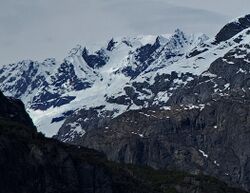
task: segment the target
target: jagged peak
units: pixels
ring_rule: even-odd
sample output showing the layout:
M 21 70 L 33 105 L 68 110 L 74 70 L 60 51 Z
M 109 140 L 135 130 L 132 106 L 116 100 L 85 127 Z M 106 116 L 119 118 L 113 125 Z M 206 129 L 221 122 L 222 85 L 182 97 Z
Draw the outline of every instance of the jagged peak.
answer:
M 22 60 L 18 62 L 18 64 L 25 65 L 32 63 L 36 62 L 35 61 L 28 59 L 24 59 L 26 60 Z
M 207 34 L 201 33 L 197 33 L 196 36 L 197 39 L 201 39 L 205 41 L 211 38 L 208 37 L 210 36 L 205 35 Z
M 43 65 L 48 66 L 52 66 L 57 64 L 57 62 L 55 58 L 49 58 L 45 59 L 42 63 Z
M 32 60 L 28 59 L 24 59 L 26 60 L 22 60 L 16 63 L 14 63 L 10 66 L 15 66 L 21 71 L 25 71 L 30 68 L 36 66 L 38 67 L 40 63 L 37 61 Z
M 83 62 L 82 58 L 83 54 L 88 54 L 89 52 L 87 48 L 82 46 L 83 45 L 77 44 L 76 46 L 69 51 L 68 56 L 64 58 L 64 62 L 68 64 L 73 64 L 73 65 L 79 62 L 78 60 L 81 60 L 80 63 L 83 64 Z
M 69 56 L 77 55 L 81 55 L 84 49 L 85 50 L 86 49 L 87 50 L 85 46 L 84 48 L 79 44 L 77 44 L 76 47 L 72 48 L 69 52 L 69 54 L 68 52 Z
M 196 34 L 192 34 L 190 37 L 190 41 L 195 42 L 196 42 L 196 45 L 199 45 L 211 39 L 205 34 L 203 33 L 198 33 Z
M 187 36 L 184 32 L 179 29 L 176 29 L 174 33 L 170 36 L 169 41 L 167 41 L 165 46 L 169 49 L 170 46 L 171 48 L 172 49 L 179 48 L 184 46 L 184 44 L 188 43 L 189 39 L 190 39 L 189 36 Z
M 151 45 L 157 42 L 161 44 L 162 45 L 166 44 L 170 39 L 171 38 L 179 38 L 180 40 L 184 40 L 188 39 L 188 37 L 182 30 L 178 29 L 177 28 L 173 34 L 169 34 L 151 35 L 139 35 L 135 36 L 115 37 L 117 38 L 112 37 L 102 48 L 91 51 L 91 53 L 96 53 L 101 51 L 102 52 L 106 50 L 109 51 L 113 51 L 114 48 L 118 46 L 118 44 L 124 44 L 129 47 L 138 47 L 143 46 L 147 44 L 151 44 Z M 88 54 L 90 53 L 89 49 L 78 44 L 76 47 L 72 48 L 69 52 L 69 57 L 71 57 L 77 55 L 81 55 L 84 53 Z
M 179 28 L 177 28 L 174 32 L 174 34 L 179 34 L 183 36 L 184 36 L 184 32 Z
M 115 46 L 118 42 L 113 39 L 115 38 L 113 38 L 108 42 L 106 50 L 107 48 L 108 51 L 112 51 L 113 50 Z
M 155 41 L 157 36 L 155 35 L 139 35 L 137 36 L 130 36 L 122 37 L 120 40 L 121 42 L 129 47 L 136 47 L 143 46 L 147 44 L 153 44 Z
M 173 37 L 179 37 L 185 39 L 187 39 L 186 35 L 183 31 L 178 28 L 174 31 Z
M 165 45 L 169 40 L 169 38 L 162 35 L 158 35 L 160 36 L 157 36 L 156 41 L 157 42 L 161 45 Z

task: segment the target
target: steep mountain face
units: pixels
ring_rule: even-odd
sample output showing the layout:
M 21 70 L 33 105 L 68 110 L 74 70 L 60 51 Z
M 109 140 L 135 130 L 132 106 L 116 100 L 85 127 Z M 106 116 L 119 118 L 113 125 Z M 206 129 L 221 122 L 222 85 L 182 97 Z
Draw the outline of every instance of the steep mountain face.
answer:
M 248 101 L 238 101 L 234 98 L 223 98 L 216 101 L 212 101 L 206 105 L 192 105 L 172 107 L 170 110 L 148 109 L 128 112 L 112 120 L 108 126 L 88 132 L 83 140 L 76 143 L 96 149 L 105 153 L 110 160 L 134 164 L 147 165 L 158 169 L 163 168 L 173 169 L 176 168 L 195 174 L 203 173 L 208 175 L 215 176 L 235 186 L 249 190 L 249 134 L 249 122 L 248 124 L 250 106 Z
M 234 40 L 241 41 L 241 44 L 232 48 L 223 56 L 215 60 L 206 71 L 189 82 L 183 87 L 176 90 L 171 96 L 167 103 L 163 108 L 146 109 L 125 113 L 110 121 L 105 127 L 90 131 L 80 140 L 75 142 L 96 149 L 105 153 L 109 159 L 127 163 L 147 165 L 157 168 L 176 168 L 193 173 L 203 173 L 217 177 L 233 185 L 242 187 L 247 190 L 250 190 L 249 169 L 250 146 L 249 133 L 250 92 L 249 88 L 250 72 L 250 39 L 246 38 L 250 33 L 249 28 L 241 32 Z
M 10 193 L 24 193 L 28 192 L 47 193 L 94 193 L 98 192 L 117 193 L 158 193 L 169 192 L 188 193 L 192 192 L 205 193 L 214 193 L 218 192 L 227 193 L 241 193 L 245 192 L 238 189 L 228 187 L 226 184 L 208 176 L 195 176 L 181 172 L 173 171 L 158 171 L 148 168 L 142 168 L 126 165 L 121 165 L 110 162 L 108 162 L 102 154 L 92 150 L 77 146 L 67 145 L 51 139 L 47 139 L 36 131 L 31 120 L 25 111 L 21 102 L 16 100 L 5 97 L 0 93 L 0 157 L 0 186 L 1 192 Z

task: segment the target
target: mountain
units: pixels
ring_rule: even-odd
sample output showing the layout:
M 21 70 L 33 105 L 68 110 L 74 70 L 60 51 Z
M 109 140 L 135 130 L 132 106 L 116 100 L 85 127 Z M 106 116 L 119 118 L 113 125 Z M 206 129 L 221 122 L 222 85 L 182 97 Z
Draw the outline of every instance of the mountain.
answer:
M 177 168 L 194 174 L 203 173 L 214 176 L 235 186 L 241 187 L 249 191 L 250 187 L 249 159 L 250 155 L 249 146 L 249 132 L 250 92 L 249 88 L 250 72 L 250 40 L 249 36 L 250 32 L 250 28 L 246 28 L 227 41 L 230 46 L 226 48 L 227 52 L 211 63 L 207 70 L 195 77 L 185 85 L 175 90 L 167 102 L 166 106 L 160 107 L 148 108 L 126 112 L 112 120 L 104 127 L 100 127 L 94 130 L 89 131 L 85 136 L 75 143 L 96 149 L 105 153 L 109 159 L 127 163 L 146 165 L 156 168 Z M 220 42 L 219 47 L 224 50 Z M 237 45 L 232 43 L 237 41 Z M 223 47 L 227 44 L 223 42 Z
M 95 124 L 88 124 L 84 127 L 88 132 L 83 136 L 70 141 L 71 143 L 80 144 L 104 152 L 110 160 L 128 163 L 146 165 L 156 168 L 166 168 L 170 169 L 177 168 L 194 174 L 203 173 L 214 176 L 235 186 L 250 190 L 249 171 L 249 156 L 250 158 L 249 145 L 249 104 L 250 54 L 249 50 L 250 36 L 250 29 L 240 25 L 237 21 L 236 24 L 241 30 L 228 39 L 228 33 L 235 21 L 226 25 L 218 34 L 215 39 L 209 39 L 200 46 L 185 56 L 186 66 L 197 57 L 195 65 L 202 66 L 203 72 L 195 74 L 189 81 L 175 89 L 163 105 L 160 104 L 148 106 L 141 110 L 136 110 L 128 111 L 112 119 L 99 119 L 95 117 Z M 61 136 L 65 135 L 64 131 L 68 131 L 66 125 L 87 116 L 86 111 L 80 110 L 77 115 L 73 115 L 66 120 L 59 132 L 56 138 L 64 140 Z M 217 37 L 225 37 L 225 41 L 219 42 Z M 237 19 L 241 21 L 247 20 L 248 16 Z M 165 87 L 168 82 L 164 82 Z M 100 125 L 96 120 L 100 120 Z
M 95 103 L 89 103 L 89 107 L 80 108 L 71 115 L 65 120 L 56 136 L 60 140 L 65 142 L 76 143 L 81 139 L 84 134 L 92 130 L 100 127 L 104 128 L 108 125 L 109 121 L 126 111 L 145 108 L 159 108 L 168 105 L 170 97 L 177 91 L 181 90 L 187 84 L 198 77 L 209 69 L 210 65 L 215 61 L 221 58 L 231 51 L 233 56 L 235 50 L 239 47 L 244 46 L 249 43 L 250 34 L 249 33 L 249 29 L 243 26 L 241 31 L 228 39 L 228 30 L 233 29 L 229 22 L 214 38 L 209 39 L 199 35 L 201 41 L 190 49 L 179 47 L 177 45 L 177 52 L 173 47 L 169 50 L 174 53 L 169 59 L 165 60 L 166 54 L 166 47 L 169 48 L 170 43 L 164 44 L 163 50 L 160 54 L 155 56 L 151 65 L 147 66 L 147 63 L 142 64 L 148 68 L 135 78 L 131 76 L 128 82 L 119 83 L 121 79 L 113 81 L 111 85 L 112 90 L 106 89 L 104 91 L 98 90 L 98 96 L 92 95 L 92 101 L 100 101 L 99 96 L 103 92 L 104 100 L 98 105 Z M 177 30 L 178 37 L 183 37 L 177 39 L 189 39 L 187 38 L 183 38 L 185 34 Z M 218 37 L 223 37 L 227 40 L 218 42 Z M 235 52 L 236 61 L 239 56 Z M 89 93 L 95 93 L 90 88 Z M 112 85 L 120 88 L 113 89 Z M 133 66 L 130 62 L 129 68 Z M 238 21 L 243 21 L 239 17 Z M 125 109 L 119 109 L 119 107 L 123 107 Z M 178 56 L 178 52 L 183 54 L 179 55 Z M 87 92 L 84 96 L 89 95 Z M 174 36 L 174 40 L 176 40 L 175 34 Z M 230 76 L 234 76 L 233 72 Z M 147 53 L 146 56 L 151 55 Z M 161 57 L 163 53 L 165 56 Z M 82 127 L 85 131 L 81 130 Z
M 0 70 L 0 79 L 2 83 L 0 87 L 6 95 L 15 97 L 23 100 L 39 131 L 43 131 L 48 137 L 57 134 L 53 137 L 67 143 L 84 146 L 98 150 L 107 155 L 108 159 L 124 163 L 144 165 L 159 169 L 180 170 L 197 175 L 201 173 L 213 176 L 229 183 L 234 186 L 250 190 L 249 169 L 249 98 L 249 70 L 250 16 L 246 15 L 230 22 L 223 27 L 214 38 L 209 38 L 203 34 L 187 35 L 178 29 L 171 35 L 129 37 L 121 38 L 114 38 L 101 48 L 93 51 L 87 47 L 78 46 L 70 51 L 69 56 L 65 58 L 63 62 L 58 62 L 53 59 L 48 59 L 41 63 L 28 60 L 13 64 L 3 66 Z
M 6 193 L 24 193 L 28 192 L 47 193 L 77 193 L 82 192 L 94 193 L 98 192 L 117 193 L 156 193 L 171 192 L 186 193 L 190 192 L 205 193 L 214 193 L 219 191 L 223 193 L 244 193 L 244 191 L 229 187 L 224 183 L 208 176 L 201 175 L 197 176 L 191 175 L 183 172 L 173 171 L 157 171 L 150 168 L 145 168 L 128 165 L 122 165 L 107 161 L 104 155 L 93 150 L 77 146 L 68 145 L 52 139 L 45 138 L 42 134 L 37 132 L 21 101 L 11 98 L 6 98 L 0 93 L 0 170 L 0 191 Z
M 6 95 L 21 99 L 24 103 L 36 126 L 47 136 L 52 136 L 56 134 L 59 139 L 66 142 L 72 142 L 82 137 L 85 133 L 99 125 L 105 125 L 111 119 L 129 110 L 158 106 L 159 107 L 165 106 L 169 98 L 175 90 L 184 85 L 209 68 L 209 65 L 214 61 L 225 54 L 229 49 L 242 44 L 247 40 L 248 34 L 242 34 L 243 40 L 240 34 L 248 25 L 248 16 L 246 16 L 226 25 L 218 34 L 215 38 L 210 39 L 203 34 L 187 35 L 178 29 L 172 35 L 168 34 L 156 36 L 141 36 L 135 37 L 113 38 L 105 45 L 101 48 L 93 51 L 85 47 L 79 46 L 71 50 L 63 62 L 59 62 L 54 59 L 47 59 L 42 62 L 27 60 L 12 64 L 3 66 L 0 70 L 0 80 L 3 83 L 0 88 Z M 238 33 L 228 35 L 228 31 L 233 31 L 234 27 L 241 31 Z
M 186 82 L 201 70 L 179 64 L 175 67 L 172 65 L 187 59 L 185 54 L 208 39 L 204 34 L 188 35 L 177 29 L 173 35 L 147 36 L 129 37 L 112 39 L 100 49 L 93 51 L 85 47 L 79 46 L 71 50 L 69 54 L 62 63 L 58 62 L 54 59 L 47 59 L 42 63 L 34 61 L 28 60 L 13 64 L 3 66 L 0 70 L 0 79 L 2 83 L 0 88 L 6 95 L 21 99 L 24 103 L 39 130 L 44 132 L 48 136 L 55 135 L 64 122 L 65 118 L 81 110 L 100 109 L 95 111 L 99 117 L 106 116 L 103 114 L 109 114 L 112 118 L 130 109 L 135 109 L 157 103 L 162 103 L 166 102 L 170 88 L 173 90 Z M 68 135 L 75 137 L 83 135 L 87 130 L 79 129 L 80 125 L 85 125 L 83 121 L 78 120 L 78 123 L 70 124 L 71 130 Z M 173 71 L 165 76 L 164 72 Z M 168 86 L 163 85 L 168 80 Z M 70 140 L 70 138 L 65 137 L 65 140 Z

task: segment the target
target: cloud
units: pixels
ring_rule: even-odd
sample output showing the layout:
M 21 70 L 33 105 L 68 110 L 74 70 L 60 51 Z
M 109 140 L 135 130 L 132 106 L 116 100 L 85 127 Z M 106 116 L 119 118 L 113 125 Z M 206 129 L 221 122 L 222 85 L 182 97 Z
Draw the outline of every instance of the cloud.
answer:
M 228 0 L 213 0 L 204 2 L 200 0 L 106 0 L 7 0 L 0 0 L 1 4 L 0 11 L 0 48 L 1 64 L 9 63 L 28 58 L 39 60 L 49 57 L 55 57 L 62 60 L 66 55 L 68 50 L 77 44 L 88 45 L 99 42 L 108 41 L 111 37 L 142 34 L 153 34 L 170 33 L 178 27 L 189 33 L 199 32 L 203 32 L 211 35 L 215 34 L 224 23 L 231 18 L 242 14 L 238 13 L 246 11 L 245 6 L 240 9 L 236 3 L 228 3 Z M 237 11 L 232 11 L 234 5 L 238 7 Z M 249 4 L 245 0 L 238 0 Z M 221 2 L 224 2 L 224 9 Z

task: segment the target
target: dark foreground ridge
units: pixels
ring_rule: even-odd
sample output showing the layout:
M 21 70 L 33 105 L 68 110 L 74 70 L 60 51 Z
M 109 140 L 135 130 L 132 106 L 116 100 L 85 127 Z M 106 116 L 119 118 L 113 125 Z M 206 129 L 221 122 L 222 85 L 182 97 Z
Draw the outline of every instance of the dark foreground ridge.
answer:
M 171 171 L 157 171 L 150 168 L 145 168 L 128 165 L 122 165 L 107 161 L 104 155 L 90 149 L 64 144 L 52 139 L 48 139 L 36 131 L 31 120 L 25 111 L 23 104 L 17 100 L 7 98 L 0 94 L 0 178 L 0 192 L 7 193 L 30 193 L 34 192 L 39 193 L 152 193 L 178 193 L 190 193 L 194 192 L 199 193 L 244 193 L 241 190 L 230 188 L 224 183 L 208 176 L 198 175 L 191 175 L 183 172 Z

